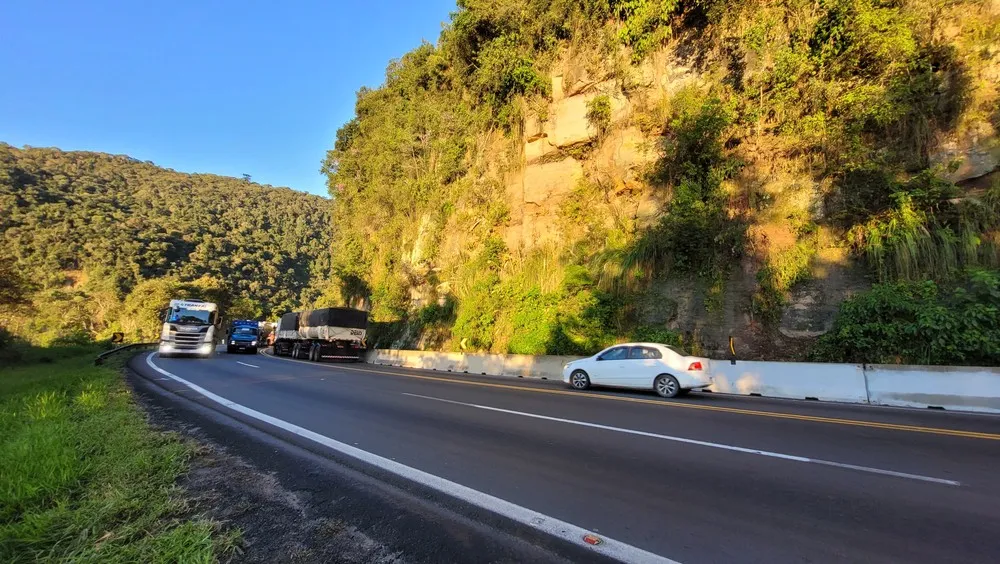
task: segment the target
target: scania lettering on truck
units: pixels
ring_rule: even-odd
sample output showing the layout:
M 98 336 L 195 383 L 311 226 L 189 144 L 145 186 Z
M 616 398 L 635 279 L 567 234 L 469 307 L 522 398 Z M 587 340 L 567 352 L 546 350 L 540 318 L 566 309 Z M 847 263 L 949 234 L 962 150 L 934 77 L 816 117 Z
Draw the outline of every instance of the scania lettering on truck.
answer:
M 216 304 L 199 300 L 179 299 L 169 301 L 169 306 L 165 311 L 159 345 L 159 356 L 189 356 L 210 357 L 214 350 L 215 333 L 218 320 L 218 308 Z
M 364 356 L 368 316 L 366 311 L 344 308 L 323 308 L 318 309 L 287 313 L 281 317 L 276 328 L 276 336 L 273 346 L 275 355 L 318 361 L 360 361 Z

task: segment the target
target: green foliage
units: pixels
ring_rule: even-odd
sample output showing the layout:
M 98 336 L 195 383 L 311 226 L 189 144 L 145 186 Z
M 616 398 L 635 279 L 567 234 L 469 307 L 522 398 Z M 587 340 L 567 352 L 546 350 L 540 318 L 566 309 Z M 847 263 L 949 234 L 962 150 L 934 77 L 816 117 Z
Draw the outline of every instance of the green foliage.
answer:
M 775 323 L 780 319 L 782 308 L 786 302 L 786 295 L 793 285 L 808 278 L 810 274 L 810 264 L 818 249 L 818 237 L 815 225 L 810 223 L 800 227 L 795 244 L 790 249 L 771 257 L 757 275 L 758 288 L 753 297 L 753 311 L 767 322 Z
M 9 258 L 0 257 L 0 307 L 8 307 L 16 305 L 21 305 L 27 302 L 29 287 L 28 283 L 16 267 L 13 260 Z
M 791 144 L 800 143 L 822 154 L 828 166 L 852 168 L 902 163 L 911 168 L 927 167 L 927 149 L 935 129 L 952 127 L 969 101 L 970 73 L 953 46 L 943 44 L 931 35 L 937 21 L 931 13 L 945 8 L 942 4 L 924 13 L 916 3 L 892 3 L 873 0 L 829 0 L 816 6 L 798 2 L 763 8 L 756 3 L 738 3 L 723 12 L 718 28 L 734 40 L 738 73 L 732 78 L 742 95 L 743 121 L 757 131 L 775 131 Z M 773 60 L 773 64 L 746 71 L 745 62 L 751 53 L 755 60 Z M 948 10 L 964 10 L 975 4 L 969 1 L 965 7 L 949 6 Z
M 480 350 L 502 353 L 529 354 L 591 354 L 615 341 L 616 314 L 619 307 L 613 296 L 598 289 L 595 282 L 585 268 L 574 265 L 563 267 L 557 263 L 546 266 L 558 277 L 558 285 L 547 289 L 532 271 L 542 254 L 536 254 L 523 268 L 503 278 L 493 273 L 477 282 L 468 292 L 459 297 L 456 322 L 452 330 L 454 342 L 460 349 L 463 343 L 466 350 Z
M 25 315 L 42 342 L 62 335 L 87 334 L 100 338 L 125 329 L 131 339 L 150 336 L 147 314 L 134 318 L 135 304 L 148 299 L 142 284 L 162 278 L 191 282 L 197 291 L 226 306 L 231 299 L 249 300 L 257 304 L 251 311 L 270 316 L 297 307 L 315 274 L 329 271 L 329 229 L 329 204 L 322 198 L 225 177 L 182 174 L 122 156 L 31 148 L 22 150 L 0 143 L 0 201 L 5 205 L 0 217 L 0 288 L 5 302 L 18 296 L 8 294 L 11 268 L 19 272 L 18 295 L 34 303 Z M 156 298 L 178 297 L 163 290 Z M 125 298 L 138 289 L 141 295 Z M 166 307 L 166 301 L 150 307 Z
M 974 270 L 963 274 L 952 282 L 941 284 L 931 281 L 878 284 L 870 291 L 845 302 L 831 332 L 822 337 L 816 352 L 817 359 L 828 361 L 882 363 L 971 365 L 992 366 L 1000 364 L 1000 273 L 994 271 Z
M 404 341 L 430 325 L 452 346 L 495 351 L 586 351 L 629 334 L 636 325 L 634 300 L 652 278 L 672 273 L 704 278 L 709 311 L 722 312 L 730 269 L 747 255 L 747 226 L 786 204 L 757 189 L 790 173 L 813 177 L 817 186 L 836 185 L 822 210 L 884 279 L 949 276 L 969 266 L 998 264 L 997 214 L 987 201 L 950 202 L 957 194 L 929 165 L 932 139 L 955 130 L 972 112 L 985 119 L 997 115 L 991 88 L 973 81 L 993 61 L 990 48 L 1000 34 L 997 18 L 975 1 L 884 2 L 880 0 L 840 0 L 776 2 L 699 0 L 462 0 L 436 45 L 425 44 L 389 65 L 383 86 L 359 91 L 355 119 L 343 127 L 325 165 L 334 202 L 333 282 L 322 299 L 343 302 L 370 297 L 377 321 L 396 324 Z M 635 192 L 634 178 L 601 168 L 611 106 L 610 92 L 589 102 L 586 119 L 601 134 L 596 141 L 557 153 L 583 161 L 587 177 L 559 209 L 564 238 L 542 269 L 530 251 L 507 249 L 498 242 L 525 220 L 507 205 L 510 187 L 523 163 L 518 113 L 527 106 L 540 116 L 549 108 L 547 76 L 558 61 L 562 71 L 566 55 L 583 58 L 587 73 L 599 81 L 613 76 L 634 103 L 632 120 L 648 137 L 667 139 L 641 190 L 659 190 L 665 205 L 650 226 L 622 209 Z M 752 308 L 767 321 L 777 320 L 790 287 L 805 277 L 819 242 L 803 208 L 797 243 L 781 252 L 750 248 L 765 258 Z M 672 99 L 654 102 L 617 62 L 623 44 L 636 64 L 642 61 L 673 36 L 684 37 L 676 52 L 699 69 L 698 87 L 688 86 Z M 446 282 L 456 301 L 453 321 L 423 322 L 423 312 L 409 311 L 409 291 L 433 289 Z M 600 286 L 570 291 L 553 282 L 578 267 L 595 276 Z
M 600 135 L 604 135 L 610 126 L 611 120 L 611 106 L 610 97 L 605 94 L 600 94 L 587 102 L 587 110 L 586 117 L 589 123 Z
M 455 320 L 456 304 L 453 296 L 446 296 L 441 303 L 432 303 L 425 306 L 418 311 L 417 318 L 421 325 L 431 325 L 439 323 L 444 323 Z
M 681 3 L 679 0 L 606 0 L 611 12 L 620 21 L 619 38 L 622 43 L 631 47 L 633 62 L 639 62 L 648 54 L 670 37 L 669 20 Z
M 151 430 L 139 410 L 132 404 L 117 369 L 92 366 L 92 353 L 52 362 L 0 369 L 0 461 L 0 560 L 7 562 L 69 561 L 135 562 L 210 561 L 231 556 L 236 535 L 220 531 L 218 525 L 202 518 L 190 518 L 188 501 L 179 496 L 175 481 L 185 472 L 191 449 L 176 438 Z M 60 352 L 46 351 L 50 359 L 61 357 Z
M 470 131 L 476 118 L 461 92 L 453 87 L 450 70 L 444 66 L 442 50 L 425 44 L 388 67 L 385 86 L 379 90 L 360 90 L 356 106 L 357 118 L 340 129 L 334 149 L 328 153 L 324 166 L 335 203 L 332 224 L 335 235 L 333 249 L 333 270 L 340 287 L 340 300 L 345 303 L 377 293 L 380 298 L 394 300 L 384 307 L 373 299 L 376 321 L 389 321 L 398 315 L 405 289 L 400 285 L 405 277 L 399 255 L 401 241 L 414 241 L 423 215 L 434 216 L 458 196 L 456 180 L 465 174 L 469 165 L 467 154 L 471 147 Z
M 502 35 L 485 44 L 477 55 L 477 68 L 474 74 L 473 87 L 495 114 L 496 123 L 509 127 L 514 119 L 521 116 L 513 114 L 511 103 L 515 96 L 529 94 L 547 94 L 549 87 L 547 81 L 540 76 L 534 67 L 534 63 L 524 52 L 515 36 L 511 35 Z
M 724 135 L 731 122 L 732 113 L 716 97 L 702 100 L 695 90 L 685 90 L 678 95 L 673 103 L 676 113 L 670 124 L 662 158 L 657 164 L 652 176 L 655 182 L 673 186 L 673 197 L 659 223 L 640 234 L 636 240 L 622 249 L 612 249 L 600 258 L 605 281 L 613 287 L 635 289 L 637 282 L 646 282 L 653 276 L 672 271 L 715 277 L 742 254 L 746 225 L 737 218 L 731 218 L 727 207 L 728 197 L 721 184 L 737 171 L 740 163 L 724 151 Z
M 637 342 L 644 342 L 657 343 L 678 346 L 682 346 L 683 338 L 678 332 L 661 327 L 649 326 L 644 325 L 636 328 L 630 333 L 630 340 Z
M 865 256 L 881 279 L 918 279 L 930 276 L 946 278 L 965 268 L 981 266 L 990 267 L 1000 266 L 996 234 L 1000 226 L 1000 183 L 990 189 L 983 200 L 969 200 L 954 204 L 950 199 L 955 189 L 952 184 L 941 181 L 928 172 L 914 177 L 906 183 L 890 185 L 892 204 L 851 228 L 846 236 L 854 248 Z
M 744 227 L 730 219 L 727 209 L 728 198 L 722 188 L 722 182 L 732 176 L 738 169 L 740 163 L 724 153 L 723 136 L 733 117 L 718 99 L 708 99 L 698 107 L 678 102 L 679 112 L 670 125 L 672 132 L 664 152 L 667 156 L 660 164 L 661 175 L 674 183 L 674 194 L 666 214 L 659 227 L 659 235 L 672 256 L 674 266 L 680 270 L 705 274 L 715 271 L 727 264 L 741 252 Z

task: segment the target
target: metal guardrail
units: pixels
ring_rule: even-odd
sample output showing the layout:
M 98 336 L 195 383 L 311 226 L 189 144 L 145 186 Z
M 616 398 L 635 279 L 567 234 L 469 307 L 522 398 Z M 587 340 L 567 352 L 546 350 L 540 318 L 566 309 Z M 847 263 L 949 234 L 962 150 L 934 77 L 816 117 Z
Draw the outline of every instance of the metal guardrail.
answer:
M 149 343 L 136 343 L 120 346 L 102 353 L 95 358 L 94 363 L 95 365 L 99 365 L 103 364 L 104 360 L 114 354 L 123 351 L 123 350 L 136 349 L 143 347 L 149 347 L 158 345 L 158 343 L 153 342 Z

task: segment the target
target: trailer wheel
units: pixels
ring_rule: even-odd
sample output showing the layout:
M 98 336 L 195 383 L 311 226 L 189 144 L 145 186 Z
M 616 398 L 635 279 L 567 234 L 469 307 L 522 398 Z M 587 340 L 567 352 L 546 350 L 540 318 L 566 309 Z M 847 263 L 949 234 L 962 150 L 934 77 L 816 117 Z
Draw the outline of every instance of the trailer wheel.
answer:
M 292 348 L 292 355 L 291 353 L 292 358 L 299 359 L 300 345 L 299 343 L 295 343 Z

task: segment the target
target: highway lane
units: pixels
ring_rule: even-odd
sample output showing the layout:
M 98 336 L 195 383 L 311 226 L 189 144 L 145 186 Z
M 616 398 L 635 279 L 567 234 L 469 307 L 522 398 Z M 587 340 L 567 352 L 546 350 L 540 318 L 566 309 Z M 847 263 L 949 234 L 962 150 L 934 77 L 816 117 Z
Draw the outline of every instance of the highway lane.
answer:
M 557 384 L 355 365 L 322 365 L 265 357 L 220 354 L 210 360 L 153 359 L 156 365 L 226 399 L 365 450 L 681 562 L 892 561 L 923 562 L 996 561 L 1000 555 L 1000 486 L 995 476 L 1000 454 L 1000 417 L 705 395 L 667 402 L 652 395 L 569 391 Z M 141 363 L 132 363 L 150 379 L 157 376 Z

